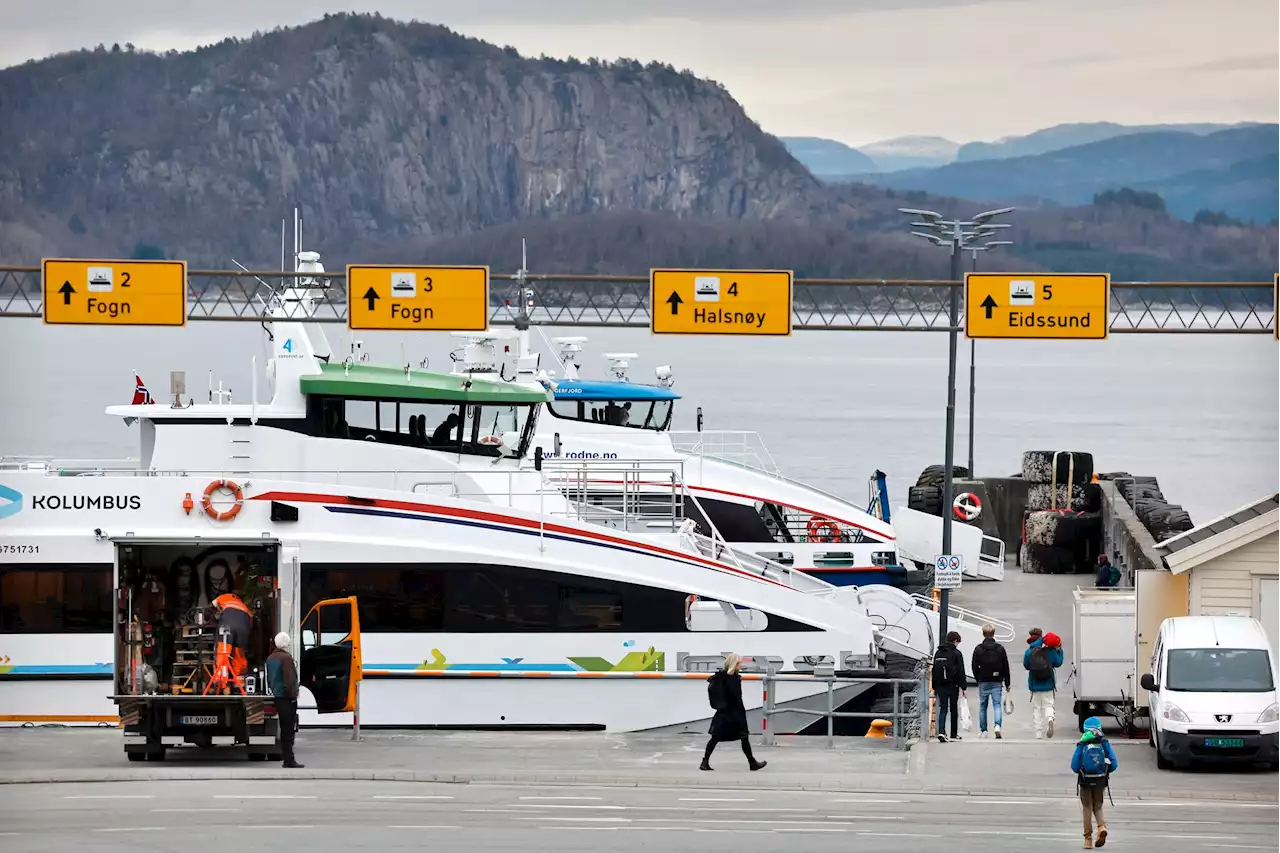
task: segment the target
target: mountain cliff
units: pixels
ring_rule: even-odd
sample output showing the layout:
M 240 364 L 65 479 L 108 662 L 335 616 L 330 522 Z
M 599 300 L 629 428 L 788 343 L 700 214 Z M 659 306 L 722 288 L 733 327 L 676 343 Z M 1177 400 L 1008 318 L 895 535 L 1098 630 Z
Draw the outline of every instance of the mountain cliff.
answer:
M 146 54 L 117 49 L 76 52 L 0 71 L 0 220 L 21 221 L 63 250 L 123 253 L 142 240 L 175 255 L 224 265 L 229 251 L 262 261 L 278 256 L 274 223 L 291 204 L 304 204 L 321 230 L 312 237 L 351 246 L 374 238 L 445 236 L 517 220 L 624 208 L 733 219 L 801 217 L 823 201 L 817 184 L 776 139 L 762 132 L 720 85 L 660 65 L 536 60 L 431 25 L 343 15 L 241 41 L 232 39 L 188 53 Z

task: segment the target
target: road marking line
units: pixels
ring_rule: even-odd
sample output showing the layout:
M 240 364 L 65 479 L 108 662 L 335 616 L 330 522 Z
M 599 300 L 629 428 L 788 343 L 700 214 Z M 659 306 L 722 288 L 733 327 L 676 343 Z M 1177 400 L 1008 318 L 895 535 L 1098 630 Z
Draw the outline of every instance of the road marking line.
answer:
M 838 820 L 887 820 L 898 821 L 905 820 L 903 816 L 866 815 L 829 815 L 828 818 Z
M 780 827 L 772 830 L 774 832 L 797 832 L 820 833 L 843 833 L 851 831 L 845 828 L 825 827 Z
M 882 832 L 876 831 L 855 830 L 856 834 L 863 836 L 890 837 L 907 837 L 930 838 L 939 838 L 943 836 L 937 834 L 913 833 Z
M 312 800 L 317 799 L 317 795 L 241 795 L 214 795 L 214 799 L 262 800 L 268 800 L 289 799 L 287 800 L 301 799 Z
M 877 799 L 852 798 L 848 799 L 835 799 L 828 801 L 832 803 L 837 803 L 878 804 L 907 804 L 910 800 L 894 799 Z
M 463 809 L 463 813 L 491 813 L 514 814 L 528 814 L 528 812 L 517 808 L 473 808 L 469 809 Z
M 22 833 L 16 832 L 0 832 L 0 837 L 8 837 L 17 836 Z
M 243 825 L 239 828 L 253 830 L 260 829 L 265 830 L 269 829 L 274 830 L 309 829 L 317 828 L 313 825 L 258 825 Z
M 1135 819 L 1132 823 L 1155 824 L 1180 824 L 1178 825 L 1203 824 L 1220 825 L 1224 821 L 1190 820 L 1172 820 L 1150 819 Z
M 520 796 L 519 800 L 549 800 L 547 801 L 558 800 L 591 801 L 599 801 L 603 799 L 602 797 L 581 796 Z
M 376 795 L 371 799 L 378 800 L 451 800 L 455 797 L 442 795 Z
M 129 827 L 103 828 L 92 830 L 96 832 L 123 832 L 146 831 L 165 831 L 167 827 L 145 826 L 138 827 Z
M 529 804 L 525 805 L 513 804 L 513 810 L 524 809 L 551 809 L 606 810 L 624 810 L 632 807 L 617 805 L 589 805 L 567 804 Z
M 769 820 L 721 819 L 712 819 L 691 818 L 682 820 L 686 823 L 707 824 L 733 824 L 737 825 L 748 824 L 774 824 L 820 826 L 830 826 L 834 824 L 816 820 L 791 820 L 787 819 Z M 664 818 L 634 818 L 635 822 L 656 822 L 670 819 Z M 857 825 L 852 823 L 839 824 L 852 827 Z
M 147 799 L 154 799 L 156 795 L 68 795 L 63 799 L 74 800 L 124 800 Z
M 769 834 L 770 830 L 733 829 L 716 828 L 693 828 L 692 832 L 699 833 L 733 833 L 756 834 Z
M 237 812 L 241 810 L 239 808 L 164 808 L 150 809 L 154 813 L 196 813 L 219 812 Z
M 755 798 L 678 798 L 682 802 L 755 802 Z
M 452 825 L 389 825 L 385 828 L 392 829 L 460 829 L 460 826 Z
M 1275 847 L 1260 845 L 1234 844 L 1208 844 L 1204 847 L 1211 848 L 1238 849 L 1275 850 Z
M 1236 836 L 1217 836 L 1195 835 L 1146 835 L 1143 837 L 1150 838 L 1184 840 L 1218 840 L 1233 841 L 1239 838 Z
M 976 831 L 963 831 L 967 835 L 984 835 L 1007 836 L 1015 836 L 1024 837 L 1028 835 L 1033 835 L 1038 838 L 1044 838 L 1048 837 L 1057 838 L 1075 838 L 1079 837 L 1079 833 L 1035 833 L 1028 830 L 980 830 Z
M 544 816 L 538 816 L 534 817 L 523 817 L 518 819 L 526 820 L 547 821 L 584 822 L 622 822 L 629 823 L 631 819 L 612 817 L 566 817 Z
M 1077 804 L 1079 801 L 1064 798 L 1059 800 L 1047 799 L 1042 799 L 998 800 L 979 798 L 970 798 L 965 801 L 971 803 L 987 805 L 1036 805 L 1046 803 L 1056 802 Z

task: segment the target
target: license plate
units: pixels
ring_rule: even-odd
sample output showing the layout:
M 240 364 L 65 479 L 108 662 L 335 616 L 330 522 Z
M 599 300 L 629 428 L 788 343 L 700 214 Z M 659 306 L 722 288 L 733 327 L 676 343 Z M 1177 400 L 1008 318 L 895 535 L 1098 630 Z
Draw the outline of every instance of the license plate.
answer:
M 1205 738 L 1204 745 L 1207 748 L 1243 748 L 1245 745 L 1245 740 L 1241 738 L 1216 738 L 1211 737 Z
M 215 715 L 193 715 L 191 716 L 182 716 L 179 721 L 180 725 L 189 726 L 215 726 L 219 724 L 219 717 Z

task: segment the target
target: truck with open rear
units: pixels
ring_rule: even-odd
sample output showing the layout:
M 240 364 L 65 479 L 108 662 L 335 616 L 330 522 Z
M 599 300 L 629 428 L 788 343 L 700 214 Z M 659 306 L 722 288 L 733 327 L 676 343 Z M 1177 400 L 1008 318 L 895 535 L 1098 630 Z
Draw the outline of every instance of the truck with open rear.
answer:
M 280 760 L 277 708 L 266 683 L 266 659 L 280 630 L 288 632 L 298 668 L 300 687 L 309 690 L 319 713 L 353 712 L 362 672 L 357 602 L 354 597 L 318 601 L 299 621 L 299 549 L 276 541 L 174 540 L 137 540 L 127 537 L 115 540 L 114 689 L 112 700 L 118 707 L 129 761 L 164 760 L 167 749 L 187 744 L 202 749 L 230 747 L 245 751 L 251 760 Z M 244 671 L 224 685 L 215 677 L 219 628 L 215 598 L 230 593 L 236 595 L 253 615 L 247 639 L 241 637 Z M 306 702 L 307 692 L 300 690 L 300 702 Z

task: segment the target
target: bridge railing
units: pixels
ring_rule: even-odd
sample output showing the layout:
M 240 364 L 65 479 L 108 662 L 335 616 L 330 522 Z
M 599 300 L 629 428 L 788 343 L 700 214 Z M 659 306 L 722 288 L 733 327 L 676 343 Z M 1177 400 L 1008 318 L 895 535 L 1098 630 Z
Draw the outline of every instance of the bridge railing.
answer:
M 1112 282 L 1109 329 L 1113 332 L 1271 333 L 1275 309 L 1273 282 Z M 793 328 L 800 330 L 857 330 L 948 331 L 948 289 L 961 284 L 932 280 L 796 278 L 793 290 Z M 513 324 L 524 296 L 519 289 L 533 289 L 531 318 L 535 324 L 592 327 L 646 327 L 650 326 L 649 281 L 648 276 L 527 274 L 521 279 L 515 274 L 491 274 L 490 321 L 496 325 Z M 318 322 L 346 323 L 347 304 L 346 280 L 343 271 L 320 274 L 267 271 L 189 270 L 188 275 L 190 320 L 261 321 L 268 293 L 300 277 L 318 280 L 325 295 L 313 319 Z M 0 266 L 0 317 L 40 317 L 42 310 L 41 268 L 30 266 Z

